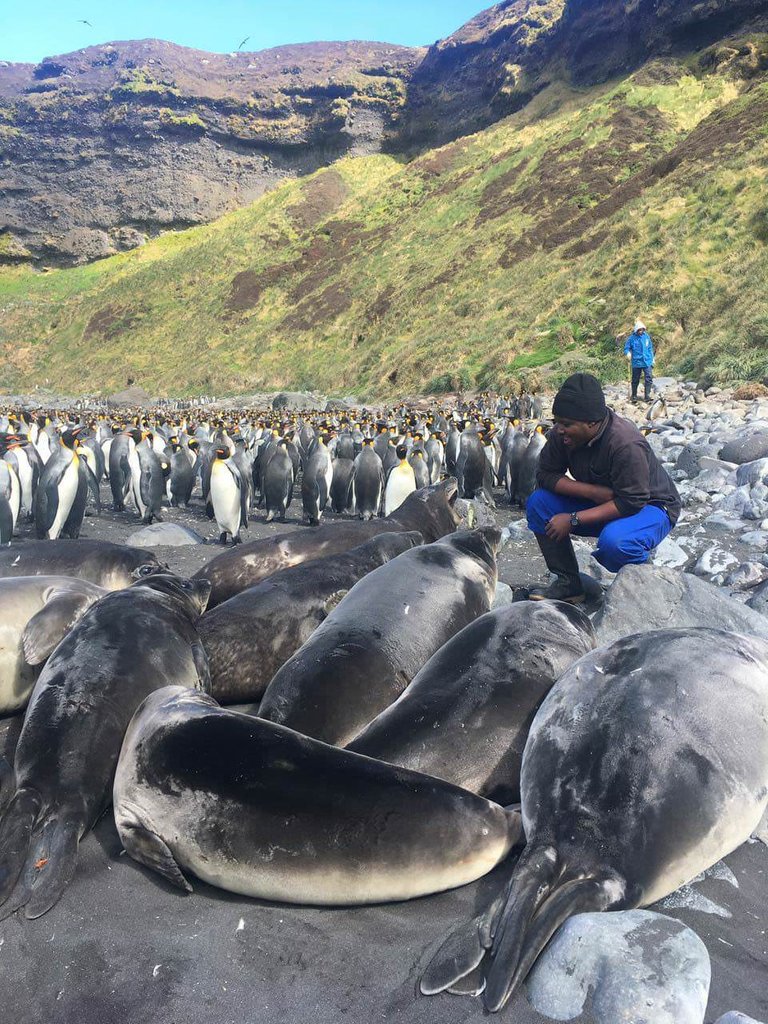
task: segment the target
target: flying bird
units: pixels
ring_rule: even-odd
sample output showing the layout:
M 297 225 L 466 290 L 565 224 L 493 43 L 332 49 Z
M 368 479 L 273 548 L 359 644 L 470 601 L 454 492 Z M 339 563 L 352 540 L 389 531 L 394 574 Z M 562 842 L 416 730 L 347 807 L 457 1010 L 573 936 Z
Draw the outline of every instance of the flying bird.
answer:
M 237 49 L 241 50 L 244 45 L 250 38 L 250 36 L 249 36 L 242 40 Z
M 91 23 L 88 21 L 83 19 L 79 19 L 77 23 L 81 23 L 90 27 L 93 27 Z

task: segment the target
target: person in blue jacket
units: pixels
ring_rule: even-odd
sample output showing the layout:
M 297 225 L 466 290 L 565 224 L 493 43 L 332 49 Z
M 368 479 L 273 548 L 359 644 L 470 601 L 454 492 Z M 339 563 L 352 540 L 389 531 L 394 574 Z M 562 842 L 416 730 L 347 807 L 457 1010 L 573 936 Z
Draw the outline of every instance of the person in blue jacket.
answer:
M 632 401 L 637 402 L 637 392 L 640 378 L 644 376 L 644 395 L 646 403 L 651 401 L 651 391 L 653 383 L 652 368 L 655 361 L 655 355 L 652 341 L 643 322 L 639 319 L 635 322 L 633 332 L 628 336 L 624 349 L 625 356 L 631 360 L 632 374 Z

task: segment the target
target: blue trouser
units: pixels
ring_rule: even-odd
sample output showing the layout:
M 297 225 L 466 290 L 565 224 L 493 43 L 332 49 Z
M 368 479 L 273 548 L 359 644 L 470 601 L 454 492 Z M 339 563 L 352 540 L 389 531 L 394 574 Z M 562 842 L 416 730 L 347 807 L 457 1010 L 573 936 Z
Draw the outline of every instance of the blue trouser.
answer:
M 652 551 L 668 534 L 672 528 L 668 515 L 664 509 L 648 504 L 638 513 L 601 525 L 580 527 L 572 532 L 576 535 L 598 537 L 598 544 L 592 555 L 610 572 L 616 572 L 626 564 L 646 563 Z M 595 503 L 562 495 L 540 488 L 529 497 L 526 508 L 528 525 L 533 534 L 545 534 L 547 522 L 556 514 L 578 512 L 595 507 Z

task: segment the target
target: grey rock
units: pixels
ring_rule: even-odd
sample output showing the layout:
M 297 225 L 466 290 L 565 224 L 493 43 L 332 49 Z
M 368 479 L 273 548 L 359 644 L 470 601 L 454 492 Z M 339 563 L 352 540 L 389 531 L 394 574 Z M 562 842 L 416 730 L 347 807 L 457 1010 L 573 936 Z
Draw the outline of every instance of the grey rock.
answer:
M 458 499 L 454 506 L 456 512 L 466 523 L 466 528 L 472 529 L 487 526 L 496 526 L 496 521 L 493 511 L 493 506 L 481 498 L 472 499 Z
M 201 544 L 205 543 L 204 538 L 192 529 L 182 525 L 173 523 L 155 523 L 136 531 L 129 535 L 127 543 L 133 546 L 141 548 L 152 548 L 158 546 L 171 546 L 175 547 Z
M 750 488 L 746 485 L 738 487 L 721 502 L 721 507 L 726 510 L 736 512 L 740 515 L 743 509 L 751 502 Z
M 527 982 L 528 999 L 538 1012 L 557 1020 L 568 1020 L 581 1015 L 591 992 L 590 1018 L 601 1024 L 703 1024 L 710 984 L 711 970 L 709 955 L 701 939 L 683 923 L 650 911 L 634 910 L 604 914 L 584 914 L 573 917 L 561 928 L 536 964 Z
M 768 546 L 768 535 L 762 527 L 761 529 L 748 531 L 741 535 L 740 540 L 750 546 L 765 550 Z
M 733 440 L 725 444 L 720 451 L 719 458 L 742 465 L 768 456 L 768 430 L 762 429 Z
M 742 507 L 742 517 L 747 520 L 756 522 L 763 519 L 768 511 L 768 504 L 764 501 L 751 500 Z
M 692 571 L 698 576 L 714 576 L 726 572 L 729 568 L 738 564 L 738 559 L 731 553 L 717 545 L 713 544 L 702 553 Z
M 737 1011 L 730 1011 L 718 1019 L 716 1024 L 762 1024 L 753 1018 L 741 1013 Z
M 272 402 L 272 408 L 275 410 L 284 410 L 284 409 L 296 411 L 325 408 L 326 399 L 309 393 L 280 392 L 273 397 Z
M 751 486 L 763 480 L 768 474 L 768 458 L 763 458 L 740 465 L 736 471 L 736 482 L 738 486 L 748 485 Z
M 668 535 L 658 546 L 654 552 L 653 557 L 653 564 L 664 566 L 671 568 L 678 568 L 684 566 L 688 561 L 689 555 L 679 544 Z
M 740 565 L 735 569 L 727 574 L 724 581 L 725 585 L 734 589 L 748 589 L 756 586 L 764 581 L 768 575 L 768 569 L 759 563 L 748 561 Z
M 496 586 L 493 600 L 491 606 L 491 610 L 503 607 L 513 603 L 514 597 L 512 588 L 507 584 L 499 581 Z
M 580 538 L 573 538 L 573 544 L 581 574 L 603 583 L 607 583 L 615 578 L 615 574 L 610 572 L 592 557 L 594 545 Z
M 721 469 L 713 469 L 702 470 L 695 478 L 694 483 L 697 488 L 712 494 L 723 493 L 726 488 L 733 489 L 735 479 L 734 474 Z
M 768 580 L 757 586 L 747 602 L 747 606 L 757 612 L 763 615 L 768 615 Z M 767 557 L 763 556 L 764 561 L 768 561 Z
M 711 527 L 732 532 L 739 532 L 743 527 L 743 523 L 734 514 L 727 511 L 718 511 L 706 517 L 705 523 Z
M 606 592 L 603 606 L 593 621 L 600 642 L 606 644 L 630 634 L 650 631 L 655 629 L 694 626 L 706 626 L 750 634 L 768 639 L 768 621 L 755 611 L 734 600 L 717 587 L 688 573 L 647 564 L 624 566 Z

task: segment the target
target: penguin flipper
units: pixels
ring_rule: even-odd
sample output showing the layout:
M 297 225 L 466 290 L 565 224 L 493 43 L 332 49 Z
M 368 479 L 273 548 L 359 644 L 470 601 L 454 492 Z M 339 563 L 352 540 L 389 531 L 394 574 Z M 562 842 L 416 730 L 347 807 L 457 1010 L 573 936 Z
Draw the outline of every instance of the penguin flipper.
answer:
M 10 544 L 12 538 L 13 528 L 13 515 L 10 503 L 5 496 L 0 495 L 0 544 Z
M 128 454 L 123 454 L 120 459 L 120 468 L 122 472 L 123 479 L 122 494 L 123 500 L 126 498 L 131 487 L 131 478 L 132 476 Z
M 36 495 L 35 506 L 35 514 L 36 534 L 38 539 L 46 539 L 49 531 L 54 523 L 58 509 L 58 486 L 63 473 L 59 473 L 55 478 L 52 474 L 48 479 L 42 479 Z
M 101 514 L 101 503 L 99 485 L 93 472 L 86 460 L 79 460 L 83 468 L 87 483 L 88 488 L 91 492 L 95 503 L 97 513 Z

